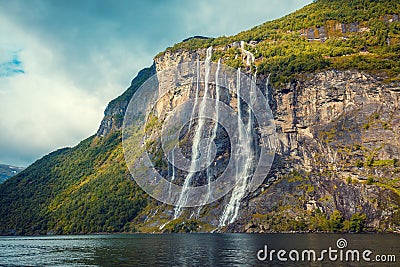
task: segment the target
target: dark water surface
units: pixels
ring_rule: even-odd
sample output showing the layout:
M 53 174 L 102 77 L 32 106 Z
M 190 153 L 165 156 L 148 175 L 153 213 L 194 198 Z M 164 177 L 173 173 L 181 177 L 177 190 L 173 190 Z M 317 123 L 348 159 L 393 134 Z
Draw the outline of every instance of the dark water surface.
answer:
M 357 235 L 325 234 L 164 234 L 160 235 L 142 234 L 132 235 L 89 235 L 67 236 L 19 237 L 0 237 L 0 266 L 400 266 L 400 235 L 389 235 L 367 234 Z M 327 254 L 322 261 L 294 261 L 289 259 L 288 255 L 291 250 L 298 250 L 301 259 L 302 250 L 315 250 L 318 258 L 321 251 L 330 247 L 337 250 L 338 260 L 330 261 Z M 286 256 L 289 261 L 283 262 L 276 258 L 276 251 L 272 260 L 261 261 L 257 259 L 257 252 L 265 248 L 267 244 L 267 251 L 283 249 L 287 251 Z M 347 242 L 347 246 L 341 249 L 345 256 L 347 250 L 360 250 L 360 262 L 352 261 L 345 261 L 345 257 L 340 261 L 340 251 L 337 246 L 338 238 L 344 238 Z M 375 261 L 376 254 L 389 260 L 389 255 L 395 255 L 397 261 L 384 263 Z M 367 249 L 371 250 L 370 262 L 363 261 L 362 252 Z M 294 251 L 291 255 L 295 258 L 296 255 Z M 260 256 L 264 255 L 263 251 Z

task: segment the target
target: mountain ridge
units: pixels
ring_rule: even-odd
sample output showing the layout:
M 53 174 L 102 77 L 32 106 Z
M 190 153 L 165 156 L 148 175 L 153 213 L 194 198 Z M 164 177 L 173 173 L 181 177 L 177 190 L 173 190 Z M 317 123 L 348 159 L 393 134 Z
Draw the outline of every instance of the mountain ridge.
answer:
M 10 165 L 2 164 L 0 164 L 0 183 L 2 183 L 8 179 L 14 176 L 20 172 L 25 168 L 21 167 L 18 167 Z

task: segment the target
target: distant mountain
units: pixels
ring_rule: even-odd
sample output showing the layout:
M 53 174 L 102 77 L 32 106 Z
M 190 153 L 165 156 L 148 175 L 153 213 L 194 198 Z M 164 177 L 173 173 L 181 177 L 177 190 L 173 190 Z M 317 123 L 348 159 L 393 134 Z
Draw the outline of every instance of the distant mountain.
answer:
M 14 176 L 23 170 L 25 169 L 22 167 L 17 167 L 9 165 L 0 164 L 0 183 L 2 183 L 9 178 L 13 177 Z
M 139 72 L 125 93 L 109 103 L 97 133 L 72 148 L 60 149 L 40 159 L 19 174 L 0 185 L 0 235 L 13 234 L 60 234 L 106 232 L 158 232 L 211 231 L 216 229 L 221 232 L 279 232 L 298 231 L 359 232 L 364 229 L 387 232 L 400 231 L 400 56 L 400 0 L 318 0 L 293 13 L 229 37 L 210 38 L 194 37 L 175 45 L 158 54 L 152 66 Z M 273 166 L 260 187 L 251 194 L 241 195 L 240 208 L 223 226 L 220 219 L 227 207 L 237 208 L 231 193 L 201 209 L 184 208 L 179 217 L 174 218 L 174 207 L 156 201 L 150 197 L 134 182 L 126 166 L 121 140 L 124 115 L 131 97 L 144 82 L 156 72 L 181 63 L 206 58 L 206 49 L 212 45 L 212 61 L 217 62 L 220 58 L 222 63 L 250 74 L 257 68 L 257 84 L 268 97 L 276 127 L 278 145 Z M 189 90 L 179 88 L 159 107 L 165 107 L 161 115 L 153 117 L 145 131 L 155 137 L 161 131 L 160 123 L 175 105 L 180 104 Z M 137 140 L 137 156 L 147 149 L 162 173 L 170 173 L 160 146 L 155 142 L 140 146 L 142 140 Z M 182 142 L 183 150 L 192 151 L 187 142 Z M 221 172 L 223 167 L 216 164 L 216 173 Z M 176 77 L 167 77 L 169 82 L 175 82 Z M 204 176 L 199 175 L 201 181 L 206 181 Z

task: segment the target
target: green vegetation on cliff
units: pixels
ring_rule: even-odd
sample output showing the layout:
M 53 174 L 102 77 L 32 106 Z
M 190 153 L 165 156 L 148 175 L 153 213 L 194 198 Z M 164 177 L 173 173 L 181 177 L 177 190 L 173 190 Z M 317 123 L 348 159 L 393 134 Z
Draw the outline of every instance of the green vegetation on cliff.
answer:
M 320 0 L 280 19 L 265 23 L 231 37 L 223 37 L 206 39 L 194 38 L 170 47 L 166 51 L 174 51 L 182 49 L 191 50 L 212 46 L 220 50 L 214 55 L 214 59 L 223 58 L 226 64 L 232 67 L 244 67 L 243 62 L 237 59 L 241 50 L 227 47 L 240 41 L 246 42 L 246 49 L 252 52 L 256 58 L 255 64 L 258 68 L 258 73 L 265 74 L 272 73 L 271 80 L 276 87 L 291 80 L 302 73 L 326 69 L 355 69 L 380 74 L 389 79 L 399 79 L 400 69 L 400 24 L 398 16 L 400 12 L 400 2 L 396 0 L 352 0 L 348 1 L 330 0 Z

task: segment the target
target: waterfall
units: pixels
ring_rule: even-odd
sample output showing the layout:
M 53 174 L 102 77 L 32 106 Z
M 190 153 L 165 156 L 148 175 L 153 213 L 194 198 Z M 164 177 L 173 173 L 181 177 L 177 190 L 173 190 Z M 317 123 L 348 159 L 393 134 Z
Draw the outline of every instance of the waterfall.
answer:
M 235 221 L 238 216 L 241 202 L 247 193 L 248 183 L 254 168 L 254 159 L 256 152 L 254 148 L 254 115 L 252 110 L 255 94 L 256 73 L 253 77 L 250 88 L 250 101 L 247 106 L 247 110 L 244 110 L 241 98 L 241 71 L 239 67 L 237 71 L 236 82 L 237 110 L 237 117 L 238 125 L 243 125 L 244 112 L 247 117 L 247 122 L 244 127 L 238 127 L 237 137 L 238 144 L 234 152 L 237 155 L 248 155 L 243 167 L 236 164 L 235 174 L 235 178 L 237 182 L 231 193 L 230 198 L 219 221 L 219 227 L 225 226 Z M 210 95 L 209 88 L 209 82 L 211 66 L 212 47 L 208 47 L 206 54 L 205 65 L 204 88 L 203 98 L 199 101 L 200 81 L 200 64 L 198 59 L 197 64 L 197 69 L 196 92 L 194 104 L 187 133 L 189 134 L 192 127 L 195 127 L 192 145 L 191 149 L 192 153 L 188 174 L 185 178 L 177 204 L 174 210 L 174 219 L 180 217 L 189 197 L 189 190 L 196 173 L 200 151 L 200 142 L 202 138 L 205 127 L 206 98 Z M 220 92 L 219 78 L 219 74 L 221 66 L 221 60 L 219 60 L 217 68 L 215 72 L 215 93 L 216 107 L 214 117 L 214 123 L 211 134 L 209 146 L 207 152 L 207 161 L 209 162 L 212 155 L 211 145 L 217 138 L 218 129 Z M 212 170 L 209 166 L 206 171 L 206 177 L 208 184 L 208 188 L 205 202 L 212 194 L 211 189 L 211 185 L 213 174 Z M 254 55 L 250 52 L 244 49 L 244 42 L 241 42 L 241 50 L 245 54 L 247 65 L 251 65 L 254 61 Z M 200 214 L 202 207 L 200 207 L 189 216 L 192 217 Z M 197 123 L 193 123 L 193 118 L 197 112 Z M 175 176 L 173 168 L 172 180 Z
M 209 162 L 212 155 L 211 152 L 212 154 L 211 144 L 216 140 L 217 136 L 218 127 L 219 115 L 219 107 L 220 95 L 219 74 L 221 66 L 221 59 L 218 60 L 217 68 L 215 73 L 215 77 L 216 103 L 216 111 L 214 119 L 214 125 L 212 133 L 210 140 L 210 146 L 208 147 L 207 156 L 207 161 Z M 211 180 L 213 173 L 211 172 L 211 168 L 207 168 L 206 173 L 208 185 L 208 190 L 207 195 L 205 199 L 205 203 L 208 200 L 211 195 Z M 203 207 L 204 206 L 200 206 L 197 210 L 191 214 L 190 219 L 194 216 L 198 218 Z
M 269 104 L 269 92 L 270 78 L 271 74 L 268 74 L 265 86 L 265 95 L 267 102 L 268 106 Z
M 205 122 L 204 118 L 206 109 L 206 98 L 208 94 L 209 84 L 209 78 L 211 65 L 212 47 L 209 47 L 206 52 L 205 67 L 204 90 L 204 94 L 200 106 L 198 116 L 198 121 L 195 133 L 193 140 L 192 149 L 192 154 L 190 166 L 188 175 L 185 179 L 179 199 L 174 211 L 174 219 L 178 218 L 181 215 L 183 206 L 186 204 L 188 197 L 188 189 L 191 183 L 192 179 L 196 172 L 195 171 L 197 168 L 197 160 L 199 156 L 199 145 L 201 140 L 203 129 Z M 199 76 L 199 73 L 196 74 Z M 199 80 L 199 77 L 196 79 Z M 195 96 L 198 97 L 198 95 Z
M 268 74 L 265 87 L 265 95 L 267 106 L 266 108 L 269 108 L 269 100 L 270 94 L 269 90 L 270 80 L 270 75 L 272 74 Z M 272 143 L 271 142 L 269 135 L 266 140 L 266 144 L 268 148 L 270 148 L 274 147 Z
M 171 188 L 172 184 L 175 179 L 176 176 L 175 171 L 175 166 L 174 153 L 171 153 L 171 160 L 172 170 L 172 174 L 169 186 L 168 192 L 170 197 L 171 197 Z M 166 222 L 159 227 L 159 230 L 161 230 L 171 221 L 168 221 Z M 169 173 L 169 170 L 168 171 Z
M 248 106 L 248 110 L 247 135 L 247 139 L 244 132 L 239 129 L 239 137 L 240 145 L 238 150 L 240 150 L 235 153 L 240 153 L 244 150 L 249 156 L 246 161 L 244 168 L 244 173 L 242 177 L 237 177 L 239 176 L 238 169 L 238 165 L 236 171 L 236 179 L 240 179 L 238 183 L 232 191 L 230 200 L 226 206 L 222 215 L 219 222 L 219 227 L 225 226 L 235 221 L 238 215 L 241 201 L 245 196 L 248 182 L 248 178 L 250 177 L 253 167 L 254 155 L 255 152 L 253 148 L 254 147 L 253 124 L 253 115 L 252 108 L 254 101 L 254 88 L 256 80 L 256 76 L 253 76 L 252 81 L 250 88 L 250 105 Z M 242 119 L 242 107 L 240 97 L 240 68 L 238 71 L 237 97 L 238 115 L 238 123 L 241 123 Z
M 173 182 L 175 179 L 175 167 L 174 163 L 175 165 L 174 161 L 175 163 L 174 157 L 174 153 L 171 153 L 171 160 L 172 170 L 172 174 L 169 186 L 169 190 L 168 190 L 170 198 L 171 196 L 171 186 Z
M 216 100 L 216 109 L 214 121 L 214 126 L 212 134 L 210 141 L 210 146 L 208 147 L 207 160 L 209 161 L 212 155 L 211 145 L 215 140 L 217 136 L 218 125 L 219 115 L 219 109 L 220 91 L 219 78 L 219 74 L 221 62 L 220 58 L 218 61 L 217 69 L 215 75 L 215 80 Z M 211 178 L 212 174 L 211 172 L 211 168 L 207 168 L 208 191 L 206 199 L 207 200 L 211 194 Z
M 244 46 L 245 42 L 243 41 L 241 41 L 240 44 L 241 49 L 245 55 L 246 57 L 246 63 L 249 67 L 255 60 L 255 56 L 249 51 L 245 50 Z
M 196 70 L 196 88 L 195 99 L 193 108 L 190 119 L 189 124 L 188 130 L 187 132 L 189 135 L 193 122 L 193 117 L 197 108 L 199 95 L 199 89 L 200 71 L 200 63 L 199 59 L 197 59 Z
M 250 156 L 247 162 L 249 162 L 249 167 L 244 169 L 250 171 L 253 165 L 254 155 L 253 147 L 254 149 L 254 144 L 253 125 L 254 125 L 253 120 L 254 120 L 253 116 L 252 108 L 254 105 L 254 90 L 255 90 L 254 86 L 256 86 L 256 77 L 257 73 L 256 71 L 253 77 L 252 76 L 252 81 L 250 87 L 250 104 L 248 107 L 248 120 L 247 131 L 248 137 L 247 142 L 247 146 L 249 150 L 249 154 Z
M 228 203 L 225 207 L 224 211 L 220 219 L 219 226 L 224 226 L 234 221 L 237 216 L 240 205 L 240 201 L 245 193 L 247 182 L 247 170 L 249 162 L 249 159 L 247 159 L 244 170 L 245 170 L 243 177 L 239 177 L 239 168 L 240 167 L 236 166 L 236 179 L 240 179 L 232 191 L 230 199 Z M 236 91 L 237 98 L 238 120 L 238 125 L 242 124 L 242 113 L 241 96 L 240 71 L 240 67 L 237 71 L 237 93 Z M 243 131 L 242 127 L 239 127 L 238 135 L 238 142 L 239 140 L 238 149 L 233 153 L 239 154 L 246 150 L 250 148 L 248 143 L 243 142 L 245 135 Z M 249 115 L 249 124 L 250 122 L 250 113 Z

